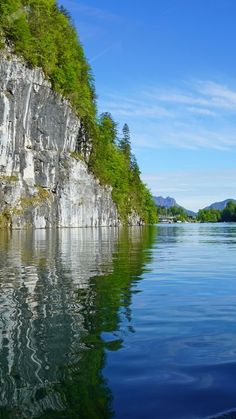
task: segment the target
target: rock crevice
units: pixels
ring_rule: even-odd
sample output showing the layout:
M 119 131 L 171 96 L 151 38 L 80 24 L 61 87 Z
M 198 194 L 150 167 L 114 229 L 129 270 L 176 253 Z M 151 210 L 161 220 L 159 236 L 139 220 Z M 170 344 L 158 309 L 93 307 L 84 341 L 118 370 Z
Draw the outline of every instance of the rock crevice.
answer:
M 76 158 L 73 154 L 77 149 L 78 134 L 81 129 L 81 120 L 76 115 L 67 100 L 54 92 L 40 69 L 31 69 L 22 60 L 15 56 L 2 53 L 0 60 L 0 225 L 9 226 L 13 228 L 25 228 L 30 226 L 35 228 L 64 227 L 105 226 L 119 225 L 120 221 L 118 211 L 112 199 L 111 188 L 102 186 L 99 182 L 88 170 L 86 162 Z

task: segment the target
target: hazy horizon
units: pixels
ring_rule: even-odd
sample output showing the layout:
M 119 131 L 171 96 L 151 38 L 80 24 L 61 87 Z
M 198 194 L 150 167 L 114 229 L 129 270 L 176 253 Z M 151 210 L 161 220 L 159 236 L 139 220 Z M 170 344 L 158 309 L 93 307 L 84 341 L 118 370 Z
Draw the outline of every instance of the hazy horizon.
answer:
M 154 197 L 160 197 L 164 199 L 166 199 L 170 198 L 175 200 L 177 204 L 185 208 L 185 209 L 190 210 L 197 213 L 200 209 L 203 209 L 210 206 L 210 205 L 223 202 L 229 200 L 236 200 L 235 198 L 230 197 L 223 199 L 220 201 L 209 202 L 208 204 L 203 207 L 199 208 L 198 208 L 195 210 L 191 208 L 185 207 L 182 203 L 177 201 L 174 196 L 166 195 L 154 195 Z

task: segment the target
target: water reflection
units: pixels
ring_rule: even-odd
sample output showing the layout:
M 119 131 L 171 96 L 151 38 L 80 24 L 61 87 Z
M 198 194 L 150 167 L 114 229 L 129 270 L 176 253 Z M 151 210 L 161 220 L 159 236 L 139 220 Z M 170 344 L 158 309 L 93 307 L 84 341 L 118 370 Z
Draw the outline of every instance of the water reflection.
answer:
M 0 381 L 1 385 L 0 402 L 0 417 L 79 418 L 108 418 L 112 416 L 112 395 L 102 373 L 105 362 L 106 350 L 117 351 L 122 345 L 122 338 L 119 334 L 119 324 L 125 318 L 127 322 L 127 332 L 132 333 L 130 304 L 133 292 L 131 286 L 141 275 L 145 265 L 150 259 L 150 252 L 145 250 L 151 248 L 156 235 L 156 228 L 133 228 L 128 230 L 108 229 L 90 229 L 24 232 L 0 232 Z

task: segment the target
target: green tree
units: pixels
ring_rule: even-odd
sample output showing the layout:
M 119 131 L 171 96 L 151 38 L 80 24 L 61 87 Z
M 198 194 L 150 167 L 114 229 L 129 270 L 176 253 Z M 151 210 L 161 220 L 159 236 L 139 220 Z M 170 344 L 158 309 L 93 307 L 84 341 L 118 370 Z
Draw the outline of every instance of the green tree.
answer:
M 117 139 L 117 125 L 113 119 L 110 113 L 106 112 L 101 114 L 99 121 L 100 135 L 101 140 L 106 143 L 110 143 L 115 144 Z
M 229 201 L 226 206 L 224 210 L 222 212 L 222 218 L 221 216 L 222 221 L 229 222 L 235 222 L 236 220 L 236 205 L 233 201 Z
M 0 33 L 2 38 L 4 38 L 13 45 L 14 52 L 24 57 L 30 66 L 38 66 L 42 68 L 46 76 L 52 83 L 55 90 L 63 95 L 70 100 L 75 110 L 80 117 L 89 117 L 90 125 L 94 124 L 96 112 L 96 108 L 94 87 L 94 83 L 90 68 L 84 55 L 83 49 L 78 38 L 76 31 L 71 23 L 69 14 L 65 9 L 57 8 L 55 0 L 6 0 L 0 2 Z
M 126 157 L 126 158 L 130 160 L 131 156 L 131 148 L 130 131 L 128 125 L 125 123 L 122 130 L 122 137 L 119 142 L 119 147 Z
M 138 177 L 139 177 L 141 173 L 139 167 L 139 166 L 137 162 L 137 160 L 134 154 L 131 154 L 131 158 L 130 161 L 131 165 L 130 165 L 132 173 Z
M 220 211 L 216 209 L 203 209 L 199 211 L 197 215 L 197 220 L 204 223 L 207 222 L 219 222 L 221 219 L 221 211 Z
M 70 15 L 64 7 L 58 7 L 55 0 L 0 0 L 0 36 L 1 42 L 0 47 L 4 48 L 6 42 L 11 45 L 14 52 L 24 58 L 28 65 L 41 67 L 45 75 L 51 82 L 54 90 L 69 100 L 74 110 L 80 119 L 81 124 L 77 139 L 76 148 L 72 154 L 82 153 L 87 157 L 92 143 L 92 148 L 89 161 L 89 168 L 99 179 L 101 184 L 111 186 L 113 199 L 123 220 L 127 220 L 130 213 L 135 210 L 146 223 L 156 221 L 156 208 L 150 192 L 140 178 L 140 172 L 136 159 L 131 153 L 131 144 L 129 128 L 126 123 L 123 128 L 121 140 L 117 146 L 117 126 L 110 113 L 104 113 L 98 119 L 96 108 L 96 96 L 93 77 L 78 36 L 72 23 Z

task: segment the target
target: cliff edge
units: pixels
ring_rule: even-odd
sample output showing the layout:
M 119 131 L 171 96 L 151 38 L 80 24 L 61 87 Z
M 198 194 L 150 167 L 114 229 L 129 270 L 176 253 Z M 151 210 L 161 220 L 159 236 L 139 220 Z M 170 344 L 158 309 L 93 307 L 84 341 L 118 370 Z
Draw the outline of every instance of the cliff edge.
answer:
M 108 111 L 98 116 L 96 105 L 96 92 L 91 69 L 68 11 L 54 0 L 4 0 L 0 5 L 0 227 L 22 228 L 75 227 L 152 223 L 156 221 L 156 208 L 150 192 L 141 180 L 139 167 L 132 151 L 129 128 L 125 122 L 121 138 L 116 123 Z
M 81 122 L 72 109 L 68 102 L 52 90 L 50 82 L 46 80 L 42 71 L 38 68 L 31 69 L 19 58 L 3 51 L 0 58 L 0 225 L 15 228 L 24 228 L 30 226 L 35 228 L 62 227 L 103 226 L 119 225 L 120 221 L 116 206 L 112 199 L 110 187 L 102 187 L 99 182 L 88 170 L 86 162 L 73 155 L 78 146 L 77 142 Z M 139 222 L 138 216 L 129 221 L 135 224 Z

